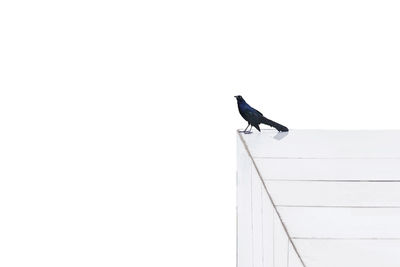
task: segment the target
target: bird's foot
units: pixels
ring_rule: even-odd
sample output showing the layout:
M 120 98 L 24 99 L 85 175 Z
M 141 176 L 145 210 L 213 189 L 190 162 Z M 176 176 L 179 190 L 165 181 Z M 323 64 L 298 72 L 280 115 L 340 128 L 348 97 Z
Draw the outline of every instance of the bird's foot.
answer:
M 242 133 L 247 134 L 252 134 L 252 132 L 250 131 L 245 131 Z

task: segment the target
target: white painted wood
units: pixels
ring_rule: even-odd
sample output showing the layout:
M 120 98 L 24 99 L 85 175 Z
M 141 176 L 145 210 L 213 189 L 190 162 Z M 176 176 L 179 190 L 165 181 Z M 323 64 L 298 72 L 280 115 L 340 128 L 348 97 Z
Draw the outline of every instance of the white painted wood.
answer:
M 262 198 L 262 218 L 263 222 L 262 226 L 263 246 L 263 258 L 262 256 L 263 267 L 273 267 L 274 253 L 273 243 L 274 233 L 274 225 L 273 219 L 275 211 L 265 191 L 263 191 Z
M 238 147 L 238 171 L 237 175 L 238 195 L 238 240 L 237 263 L 239 267 L 245 266 L 258 267 L 287 267 L 288 250 L 289 242 L 288 237 L 285 231 L 260 178 L 256 170 L 243 146 L 239 142 Z
M 289 241 L 287 236 L 277 215 L 275 213 L 274 218 L 274 263 L 273 267 L 287 267 L 288 250 L 289 246 Z
M 237 267 L 247 267 L 252 266 L 253 262 L 252 247 L 253 238 L 252 231 L 251 193 L 251 173 L 252 163 L 240 140 L 238 138 L 237 149 Z
M 243 233 L 238 234 L 238 249 L 244 249 L 244 253 L 238 252 L 238 267 L 291 267 L 303 266 L 295 251 L 297 250 L 306 267 L 338 267 L 357 266 L 370 267 L 374 266 L 385 267 L 400 266 L 400 190 L 400 131 L 339 131 L 293 130 L 286 135 L 272 130 L 242 136 L 252 158 L 238 156 L 238 183 L 238 198 L 238 230 L 242 229 Z M 255 160 L 254 175 L 259 171 L 295 246 L 293 249 L 286 233 L 258 176 L 249 179 L 249 159 Z M 250 212 L 241 209 L 249 208 Z M 240 216 L 247 217 L 240 220 Z
M 400 158 L 396 159 L 279 159 L 259 158 L 254 160 L 262 175 L 264 180 L 356 180 L 396 180 L 400 181 Z
M 303 266 L 291 244 L 290 243 L 289 249 L 288 266 L 289 267 L 303 267 Z
M 400 130 L 380 131 L 351 131 L 317 130 L 290 130 L 286 137 L 281 138 L 281 136 L 276 137 L 277 132 L 273 130 L 264 130 L 261 134 L 257 132 L 250 134 L 241 134 L 246 142 L 253 157 L 267 157 L 278 158 L 282 157 L 299 158 L 335 158 L 339 157 L 354 158 L 400 158 Z
M 366 207 L 370 206 L 375 207 L 400 207 L 400 183 L 384 183 L 386 182 L 372 183 L 334 182 L 308 182 L 266 181 L 267 187 L 271 193 L 276 205 L 313 206 L 361 206 Z
M 296 240 L 295 243 L 307 267 L 396 267 L 400 266 L 400 240 Z
M 279 207 L 278 209 L 283 219 L 292 238 L 400 238 L 400 208 L 307 208 L 297 208 Z
M 253 267 L 262 267 L 263 261 L 262 262 L 263 254 L 263 237 L 262 233 L 263 229 L 262 204 L 262 195 L 265 194 L 265 190 L 262 186 L 261 180 L 257 174 L 255 169 L 252 165 L 251 174 L 251 178 L 252 190 L 251 194 L 252 202 L 251 200 L 252 219 L 253 251 Z

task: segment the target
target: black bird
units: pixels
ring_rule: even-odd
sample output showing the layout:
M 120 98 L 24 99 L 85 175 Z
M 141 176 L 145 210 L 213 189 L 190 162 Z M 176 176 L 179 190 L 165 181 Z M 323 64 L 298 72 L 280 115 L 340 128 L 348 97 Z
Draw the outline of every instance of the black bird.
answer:
M 275 128 L 276 129 L 281 132 L 287 132 L 288 128 L 280 124 L 268 119 L 264 117 L 262 113 L 248 105 L 241 95 L 235 96 L 237 100 L 239 112 L 244 119 L 248 122 L 248 124 L 244 131 L 244 133 L 251 133 L 251 130 L 253 126 L 259 131 L 260 131 L 259 123 L 260 124 L 265 124 Z M 250 131 L 246 132 L 247 128 L 251 125 Z

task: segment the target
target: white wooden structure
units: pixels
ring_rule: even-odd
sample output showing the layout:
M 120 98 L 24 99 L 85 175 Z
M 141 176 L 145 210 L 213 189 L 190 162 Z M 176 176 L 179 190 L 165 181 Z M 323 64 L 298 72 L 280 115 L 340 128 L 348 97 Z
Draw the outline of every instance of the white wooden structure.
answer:
M 238 220 L 237 242 L 237 267 L 400 267 L 400 131 L 393 130 L 379 131 L 292 130 L 288 133 L 278 133 L 273 130 L 264 130 L 260 133 L 246 134 L 238 133 L 237 208 Z

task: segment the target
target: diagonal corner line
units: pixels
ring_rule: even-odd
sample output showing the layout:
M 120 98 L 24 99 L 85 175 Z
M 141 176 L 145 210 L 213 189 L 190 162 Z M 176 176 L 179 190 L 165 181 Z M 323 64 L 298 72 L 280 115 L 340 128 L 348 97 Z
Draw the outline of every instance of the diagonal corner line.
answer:
M 239 135 L 241 141 L 244 146 L 247 153 L 252 162 L 253 165 L 264 188 L 273 207 L 282 225 L 290 243 L 291 243 L 294 250 L 303 266 L 303 267 L 307 267 L 306 266 L 297 249 L 292 239 L 289 234 L 288 230 L 280 214 L 276 205 L 275 204 L 271 195 L 259 170 L 252 155 L 251 154 L 246 142 L 245 141 L 242 135 L 239 130 L 237 130 L 237 134 Z

